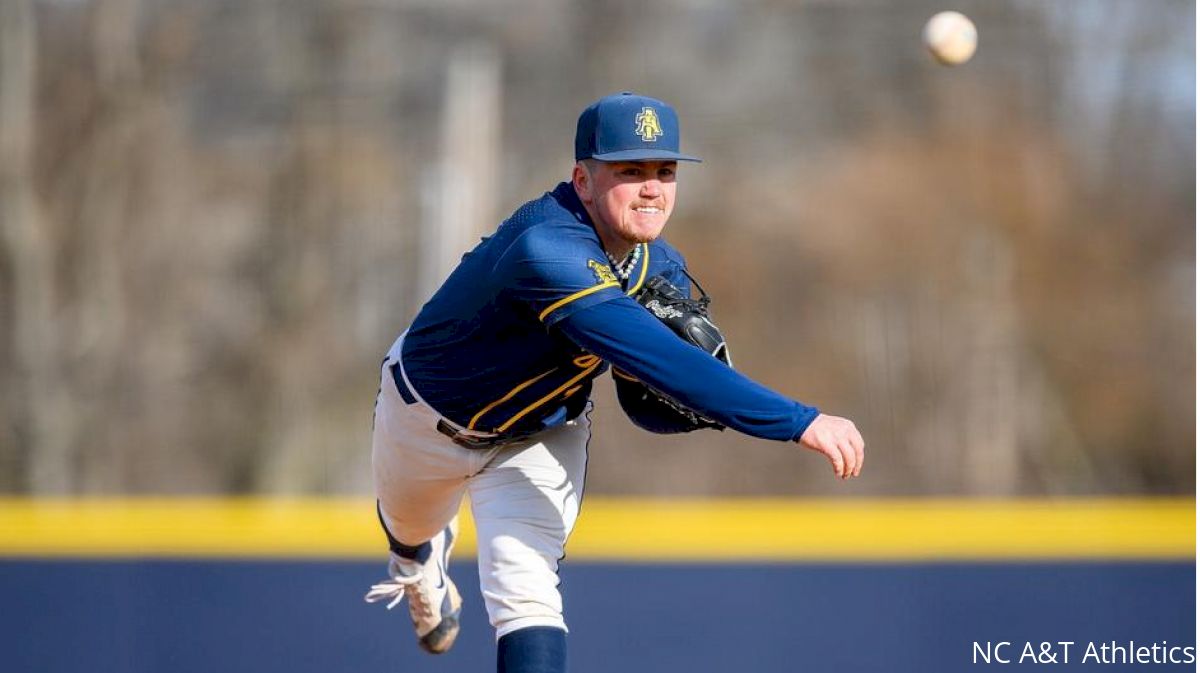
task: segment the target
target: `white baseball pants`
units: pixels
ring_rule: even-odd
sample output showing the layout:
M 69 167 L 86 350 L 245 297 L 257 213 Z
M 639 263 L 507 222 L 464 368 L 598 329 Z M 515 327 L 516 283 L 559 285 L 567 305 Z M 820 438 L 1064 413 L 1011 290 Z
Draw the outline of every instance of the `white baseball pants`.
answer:
M 470 449 L 459 446 L 435 429 L 439 415 L 407 384 L 415 403 L 406 403 L 393 380 L 391 366 L 399 362 L 402 334 L 383 363 L 373 434 L 373 464 L 375 485 L 383 520 L 392 536 L 404 545 L 420 545 L 440 532 L 457 514 L 463 496 L 468 494 L 478 537 L 478 563 L 480 584 L 489 618 L 498 638 L 514 630 L 534 626 L 550 626 L 565 629 L 557 570 L 568 537 L 578 516 L 584 485 L 591 405 L 576 419 L 516 443 L 492 449 Z

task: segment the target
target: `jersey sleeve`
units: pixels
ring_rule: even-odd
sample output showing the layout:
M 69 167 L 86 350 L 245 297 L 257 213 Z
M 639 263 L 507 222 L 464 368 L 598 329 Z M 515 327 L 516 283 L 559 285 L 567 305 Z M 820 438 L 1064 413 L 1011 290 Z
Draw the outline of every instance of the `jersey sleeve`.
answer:
M 510 278 L 509 290 L 514 299 L 530 308 L 541 322 L 550 326 L 581 310 L 625 295 L 602 249 L 596 241 L 570 228 L 549 225 L 531 229 L 520 236 L 505 254 L 499 266 Z
M 754 381 L 698 348 L 683 341 L 632 299 L 622 298 L 577 311 L 559 324 L 559 328 L 578 345 L 672 398 L 710 418 L 740 432 L 766 439 L 793 440 L 799 437 L 820 412 L 816 409 L 792 400 Z

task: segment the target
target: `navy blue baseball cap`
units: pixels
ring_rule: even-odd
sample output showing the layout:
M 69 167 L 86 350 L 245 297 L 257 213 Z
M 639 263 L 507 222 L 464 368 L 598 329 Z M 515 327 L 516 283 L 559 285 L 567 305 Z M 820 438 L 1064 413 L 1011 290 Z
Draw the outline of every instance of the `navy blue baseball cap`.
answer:
M 593 159 L 610 162 L 627 161 L 673 160 L 699 162 L 699 158 L 679 153 L 679 122 L 675 110 L 665 102 L 629 92 L 624 92 L 604 97 L 588 106 L 579 116 L 575 141 L 575 160 Z

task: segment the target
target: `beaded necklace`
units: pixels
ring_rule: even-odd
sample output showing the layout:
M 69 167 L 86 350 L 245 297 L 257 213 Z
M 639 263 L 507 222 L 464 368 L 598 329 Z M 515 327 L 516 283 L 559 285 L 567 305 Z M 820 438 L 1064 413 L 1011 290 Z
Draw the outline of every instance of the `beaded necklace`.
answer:
M 606 253 L 618 277 L 623 281 L 628 280 L 633 270 L 637 265 L 640 260 L 643 245 L 638 244 L 620 261 L 616 260 L 610 253 Z

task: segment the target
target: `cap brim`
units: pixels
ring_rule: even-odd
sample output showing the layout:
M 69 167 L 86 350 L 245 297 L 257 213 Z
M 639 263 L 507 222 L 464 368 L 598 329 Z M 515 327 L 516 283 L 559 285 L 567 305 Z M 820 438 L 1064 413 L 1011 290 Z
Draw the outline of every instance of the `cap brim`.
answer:
M 702 162 L 700 158 L 666 150 L 654 149 L 634 149 L 598 154 L 593 154 L 591 158 L 603 162 L 640 161 L 677 161 Z

